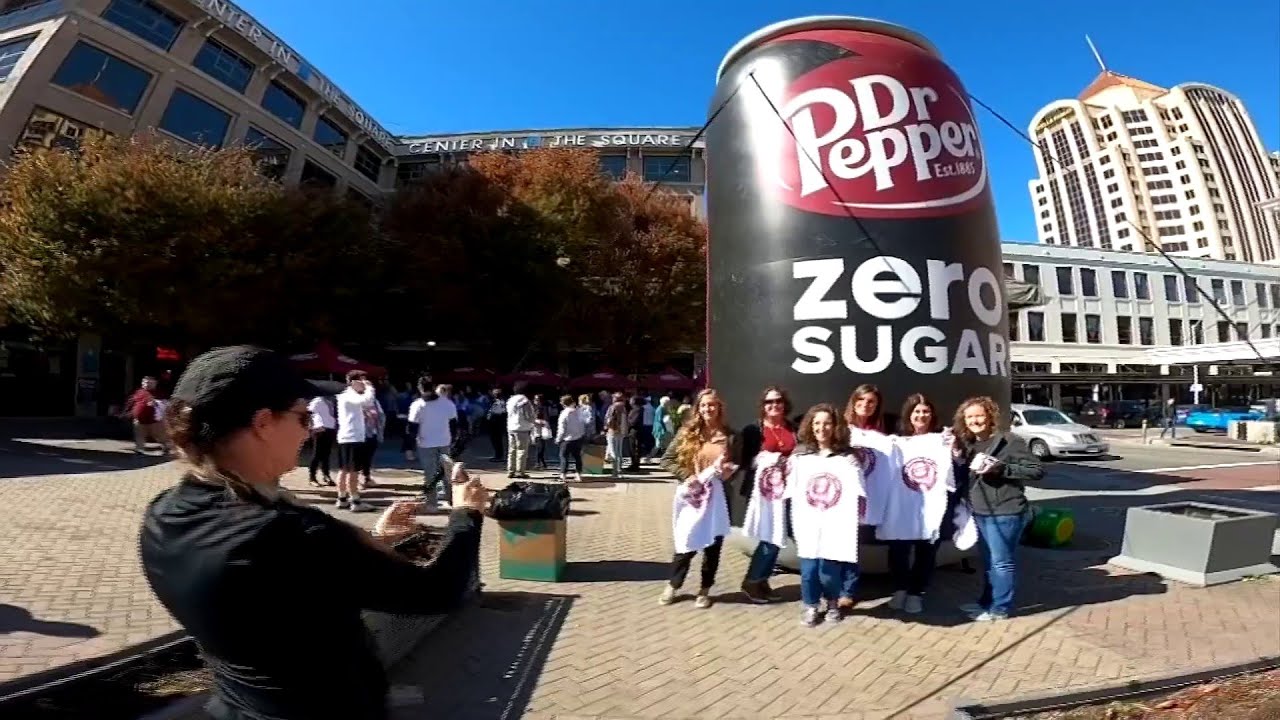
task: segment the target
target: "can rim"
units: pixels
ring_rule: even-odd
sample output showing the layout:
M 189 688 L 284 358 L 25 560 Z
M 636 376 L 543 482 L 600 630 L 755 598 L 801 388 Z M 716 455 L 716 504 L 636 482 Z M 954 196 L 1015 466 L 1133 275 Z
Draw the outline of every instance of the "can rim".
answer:
M 716 72 L 716 83 L 720 80 L 729 66 L 752 48 L 767 41 L 783 35 L 813 29 L 849 29 L 875 32 L 909 42 L 941 59 L 941 54 L 937 47 L 920 33 L 895 23 L 865 17 L 836 15 L 821 15 L 796 18 L 771 24 L 748 35 L 733 46 L 725 55 Z

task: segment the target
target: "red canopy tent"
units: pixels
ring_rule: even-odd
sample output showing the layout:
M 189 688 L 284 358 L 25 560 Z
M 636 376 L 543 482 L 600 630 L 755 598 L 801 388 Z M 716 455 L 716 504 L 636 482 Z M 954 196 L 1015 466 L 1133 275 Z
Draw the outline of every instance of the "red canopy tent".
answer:
M 510 385 L 522 381 L 528 384 L 543 387 L 560 388 L 564 382 L 564 377 L 551 371 L 540 369 L 529 369 L 502 376 L 497 380 L 504 385 Z
M 444 380 L 454 383 L 492 384 L 496 379 L 496 373 L 491 370 L 469 367 L 460 367 L 440 374 Z
M 605 369 L 593 373 L 574 378 L 567 383 L 567 387 L 571 389 L 602 390 L 620 390 L 636 384 L 634 379 L 611 370 Z
M 293 362 L 299 371 L 306 374 L 318 374 L 343 375 L 352 370 L 359 370 L 375 376 L 383 376 L 387 374 L 385 368 L 357 360 L 343 354 L 334 346 L 326 341 L 317 344 L 313 352 L 292 355 L 289 359 Z
M 673 368 L 669 367 L 660 373 L 644 375 L 640 376 L 638 384 L 642 388 L 650 390 L 659 390 L 690 391 L 696 387 L 696 382 Z

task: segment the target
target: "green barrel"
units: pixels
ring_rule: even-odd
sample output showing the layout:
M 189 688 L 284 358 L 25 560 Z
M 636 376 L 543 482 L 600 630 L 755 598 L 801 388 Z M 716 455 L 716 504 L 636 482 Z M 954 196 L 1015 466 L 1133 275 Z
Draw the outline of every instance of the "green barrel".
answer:
M 1068 544 L 1074 535 L 1075 525 L 1073 515 L 1070 510 L 1056 508 L 1045 508 L 1037 512 L 1028 529 L 1026 537 L 1028 544 L 1040 547 L 1056 548 Z

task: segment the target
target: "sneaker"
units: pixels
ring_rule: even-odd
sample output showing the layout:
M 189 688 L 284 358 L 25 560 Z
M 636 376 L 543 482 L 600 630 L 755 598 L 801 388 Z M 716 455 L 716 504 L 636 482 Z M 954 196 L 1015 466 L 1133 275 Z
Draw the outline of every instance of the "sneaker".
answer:
M 983 614 L 987 611 L 985 607 L 977 603 L 970 603 L 959 606 L 959 608 L 962 613 L 972 618 L 976 617 Z
M 349 510 L 356 513 L 370 511 L 374 509 L 372 506 L 362 503 L 357 499 L 353 498 L 350 504 Z
M 904 591 L 895 591 L 888 603 L 888 607 L 890 610 L 899 611 L 903 609 L 907 598 L 907 593 Z
M 316 487 L 320 487 L 321 483 L 317 479 L 316 477 L 310 477 L 308 481 L 310 485 Z
M 660 596 L 659 600 L 659 604 L 665 606 L 670 605 L 675 601 L 676 589 L 667 584 Z
M 573 482 L 579 482 L 579 483 L 583 481 L 583 476 L 579 473 L 575 473 L 573 476 Z
M 367 487 L 374 487 L 377 483 L 370 476 L 366 476 L 362 482 L 362 486 Z
M 906 613 L 914 615 L 919 614 L 923 611 L 923 601 L 922 596 L 916 595 L 907 595 L 903 608 Z
M 335 508 L 340 509 L 344 509 L 348 507 L 349 499 L 340 495 L 335 502 Z
M 838 608 L 831 608 L 826 611 L 825 616 L 826 623 L 838 623 L 842 621 L 844 617 L 843 612 Z
M 818 625 L 820 621 L 820 615 L 819 608 L 815 606 L 804 608 L 802 616 L 802 624 L 808 627 L 814 627 Z
M 768 604 L 770 600 L 764 589 L 762 582 L 754 581 L 744 581 L 741 586 L 741 590 L 750 602 L 756 604 Z
M 1008 620 L 1009 616 L 1005 614 L 994 613 L 990 611 L 986 611 L 972 617 L 973 622 L 996 622 Z
M 699 609 L 706 609 L 711 607 L 712 603 L 711 599 L 707 591 L 704 590 L 697 595 L 695 601 L 695 607 Z
M 765 595 L 769 602 L 779 602 L 783 599 L 781 595 L 769 585 L 768 581 L 766 580 L 761 582 L 761 587 Z
M 329 476 L 324 476 L 323 481 L 326 486 L 335 486 L 336 484 L 334 480 Z

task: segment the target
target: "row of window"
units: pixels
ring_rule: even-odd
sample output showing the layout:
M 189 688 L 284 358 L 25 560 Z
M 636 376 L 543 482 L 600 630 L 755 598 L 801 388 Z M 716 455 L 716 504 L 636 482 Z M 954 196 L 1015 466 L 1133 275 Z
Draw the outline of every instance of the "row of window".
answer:
M 83 87 L 92 88 L 107 99 L 93 98 L 132 115 L 150 82 L 151 74 L 144 70 L 82 42 L 72 53 L 79 52 L 77 64 L 66 72 Z M 103 13 L 103 18 L 162 50 L 169 51 L 185 24 L 183 20 L 150 0 L 112 0 Z M 226 45 L 212 38 L 208 38 L 192 60 L 193 67 L 237 93 L 244 94 L 257 68 L 252 62 Z M 267 85 L 260 102 L 262 108 L 290 126 L 300 130 L 307 110 L 307 102 L 277 79 Z M 198 130 L 198 140 L 175 131 L 181 138 L 208 145 L 219 145 L 226 136 L 216 132 L 221 122 L 219 115 L 229 122 L 230 116 L 206 101 L 195 103 L 183 100 L 183 109 L 198 112 L 203 117 L 179 124 L 181 130 Z M 344 157 L 350 136 L 328 117 L 319 116 L 311 138 L 340 158 Z M 378 154 L 362 144 L 358 149 L 354 164 L 357 171 L 376 182 L 381 165 Z M 4 57 L 0 52 L 0 69 Z M 91 92 L 81 92 L 92 97 Z
M 647 156 L 643 158 L 642 177 L 646 182 L 667 183 L 692 183 L 692 165 L 690 156 Z M 430 172 L 447 164 L 464 164 L 466 160 L 466 153 L 454 153 L 447 158 L 437 155 L 414 161 L 401 161 L 397 169 L 397 185 L 407 185 L 416 182 Z M 599 159 L 600 171 L 605 175 L 615 179 L 623 179 L 629 170 L 628 159 L 625 155 L 601 155 Z
M 1273 308 L 1280 309 L 1280 283 L 1253 282 L 1252 297 L 1246 297 L 1246 283 L 1241 280 L 1226 281 L 1215 278 L 1210 280 L 1209 288 L 1215 303 L 1222 305 L 1245 306 L 1252 302 L 1262 309 Z M 1054 266 L 1057 296 L 1099 298 L 1099 271 L 1092 268 L 1078 268 L 1079 283 L 1077 288 L 1077 268 L 1069 266 Z M 1150 278 L 1147 272 L 1133 271 L 1130 285 L 1130 271 L 1112 270 L 1110 274 L 1112 297 L 1121 300 L 1135 299 L 1149 301 L 1153 299 Z M 1198 304 L 1204 291 L 1203 282 L 1189 276 L 1161 274 L 1164 302 Z M 1040 265 L 1025 263 L 1021 265 L 1023 281 L 1041 285 Z M 1005 262 L 1004 267 L 1005 276 L 1015 278 L 1014 263 Z
M 1098 314 L 1061 313 L 1059 318 L 1061 343 L 1103 344 L 1103 317 Z M 1134 331 L 1134 318 L 1127 316 L 1116 316 L 1116 342 L 1121 345 L 1156 346 L 1155 321 L 1153 317 L 1138 317 L 1136 339 Z M 1045 313 L 1041 311 L 1026 311 L 1026 332 L 1024 337 L 1019 314 L 1011 314 L 1009 318 L 1010 341 L 1046 342 Z M 1168 323 L 1168 345 L 1176 346 L 1204 344 L 1204 323 L 1200 320 L 1185 320 L 1181 318 L 1169 318 Z M 1220 321 L 1216 325 L 1218 343 L 1249 339 L 1248 323 Z M 1258 338 L 1267 339 L 1273 336 L 1272 324 L 1259 324 Z M 1275 327 L 1275 336 L 1280 338 L 1280 322 Z
M 135 113 L 153 79 L 153 74 L 81 40 L 72 49 L 54 74 L 52 83 L 131 116 Z M 232 121 L 232 114 L 185 88 L 176 88 L 173 93 L 159 123 L 161 129 L 191 143 L 215 147 L 221 146 L 226 140 Z M 340 157 L 345 151 L 348 136 L 328 119 L 321 117 L 317 121 L 314 139 Z M 362 144 L 357 149 L 354 168 L 373 182 L 378 182 L 382 162 L 378 154 Z M 287 163 L 288 148 L 281 142 L 256 128 L 250 136 L 264 144 L 271 153 L 284 150 Z

